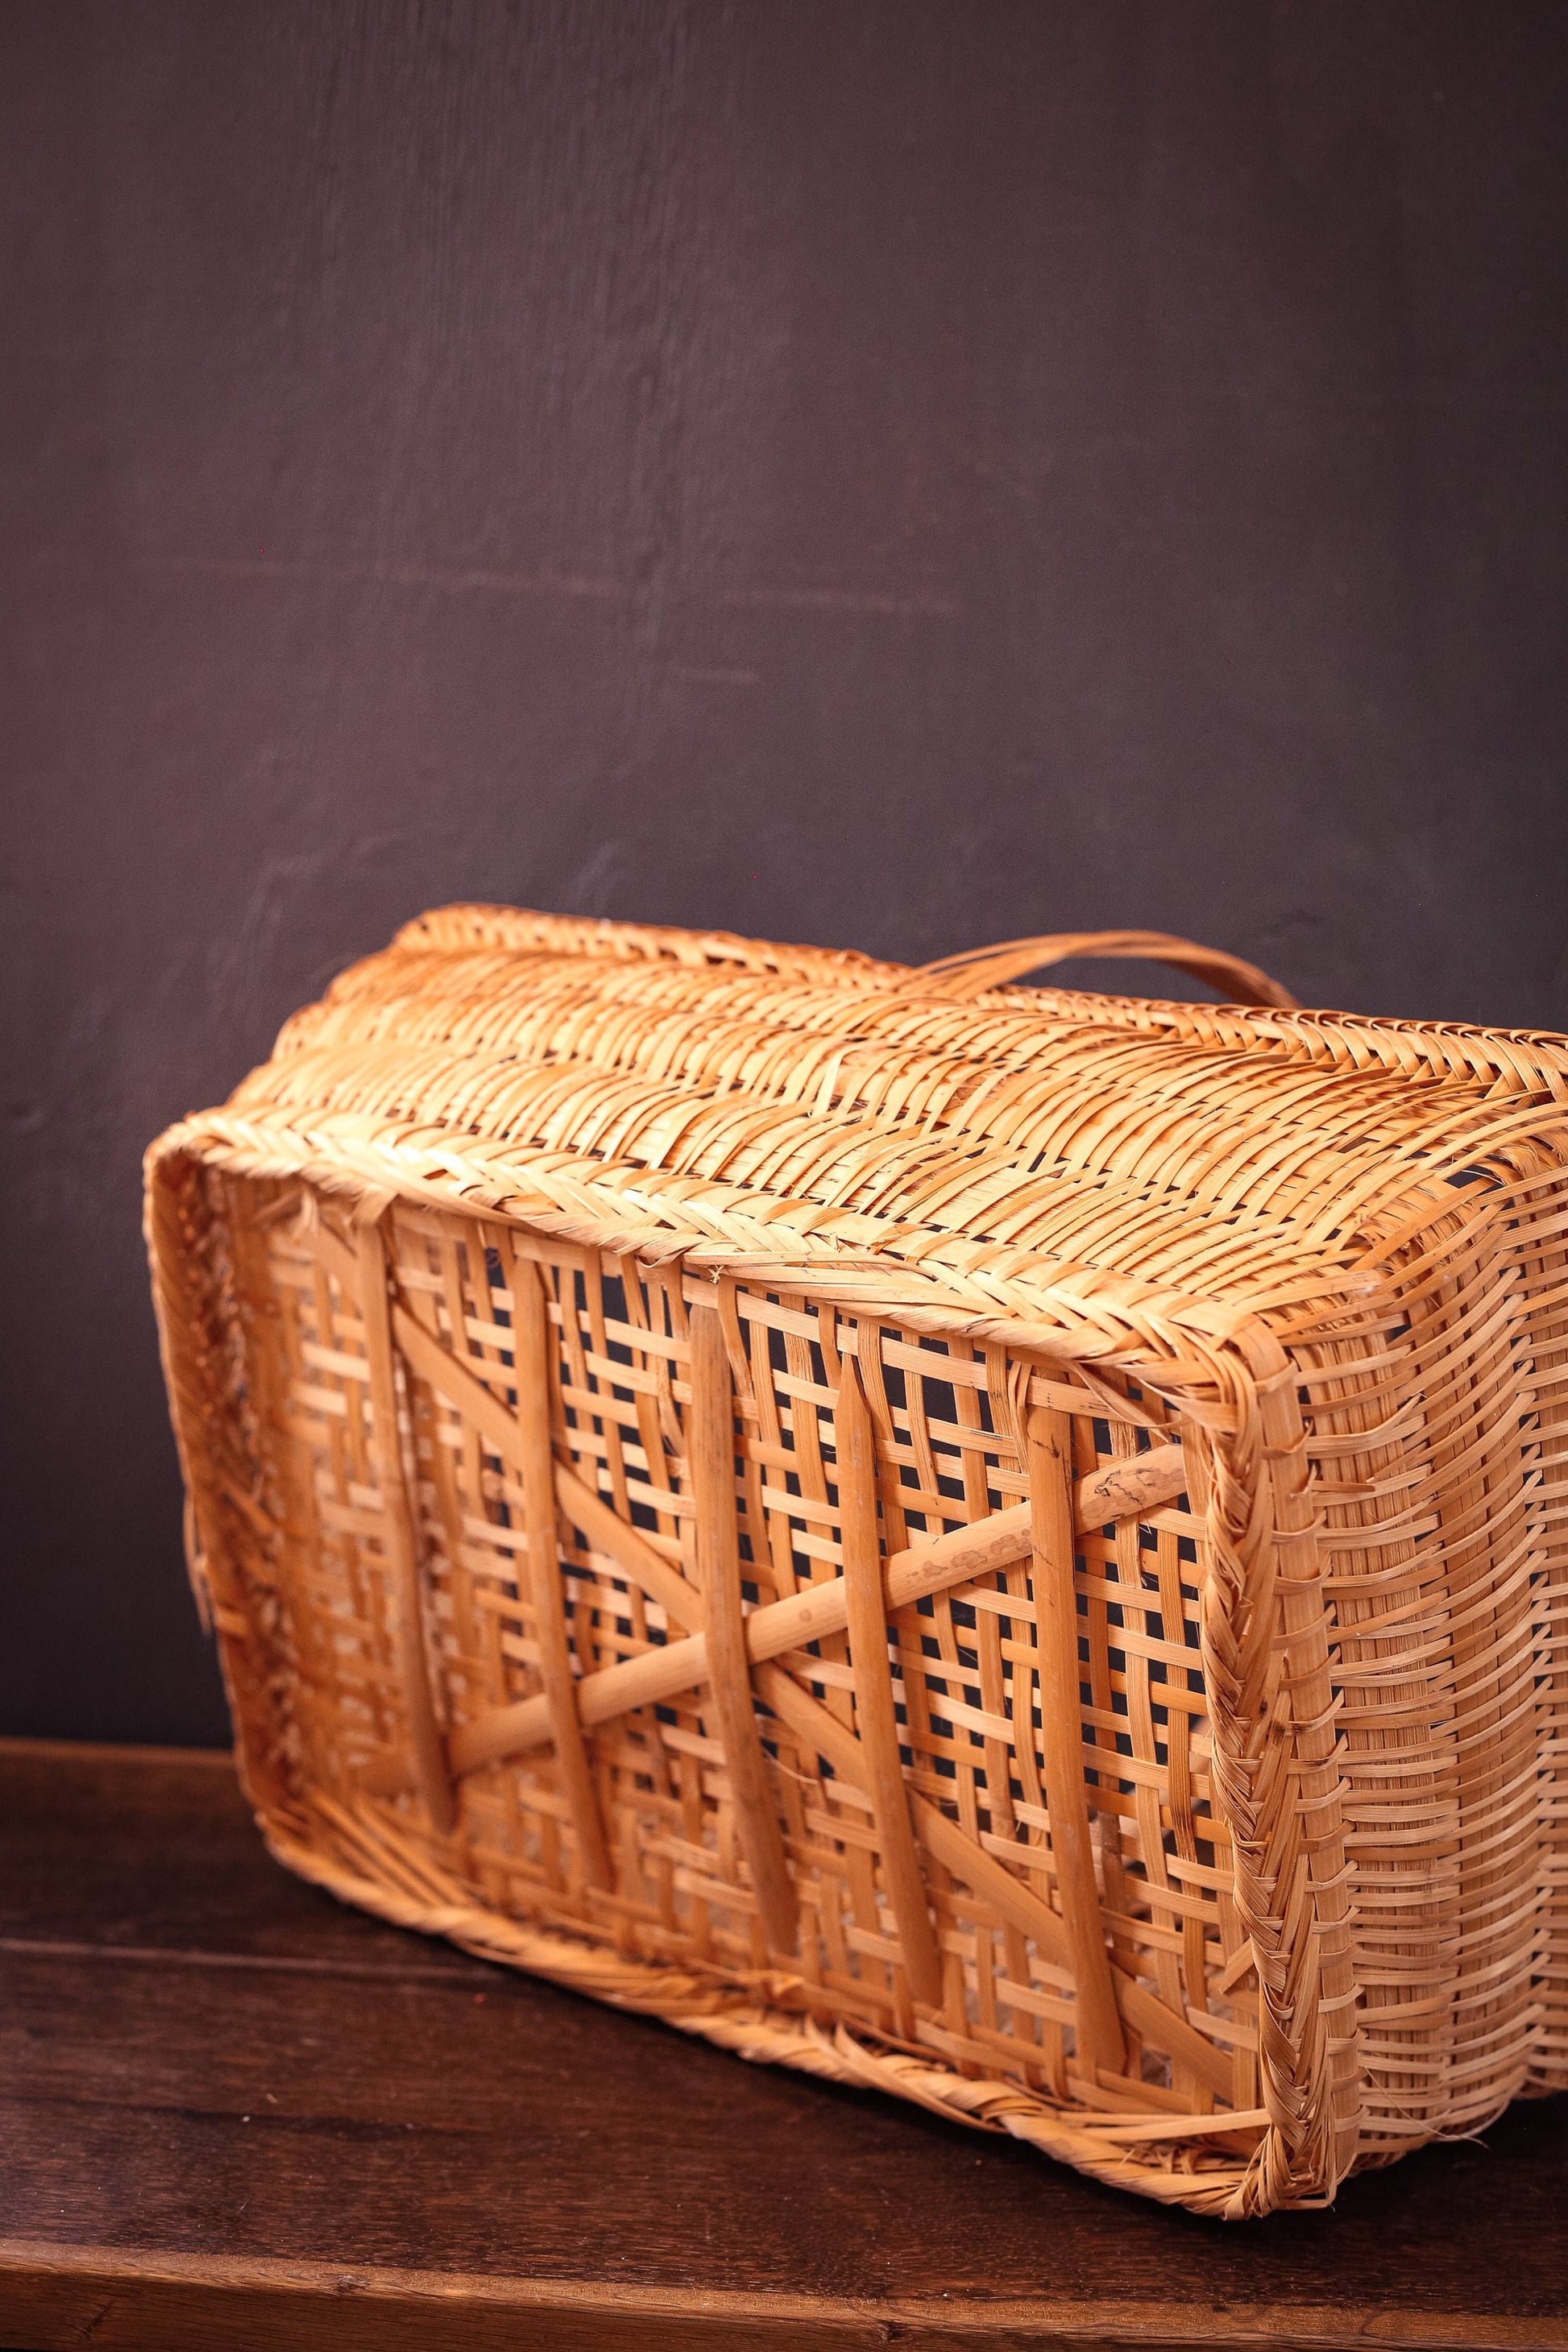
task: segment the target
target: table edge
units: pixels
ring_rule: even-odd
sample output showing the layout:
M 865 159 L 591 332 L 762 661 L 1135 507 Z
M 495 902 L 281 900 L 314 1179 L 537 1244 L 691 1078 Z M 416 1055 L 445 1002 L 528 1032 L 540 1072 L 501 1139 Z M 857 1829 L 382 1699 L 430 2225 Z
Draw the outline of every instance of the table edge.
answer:
M 79 1739 L 64 1737 L 0 1734 L 0 1761 L 17 1759 L 132 1763 L 167 1767 L 222 1768 L 232 1780 L 237 1773 L 237 1755 L 233 1746 L 198 1747 Z
M 634 2286 L 574 2279 L 528 2279 L 257 2256 L 214 2256 L 30 2239 L 0 2240 L 0 2286 L 5 2292 L 6 2341 L 47 2351 L 80 2341 L 84 2316 L 96 2346 L 177 2347 L 218 2340 L 206 2331 L 259 2304 L 272 2308 L 300 2347 L 350 2344 L 356 2309 L 386 2343 L 385 2323 L 401 2315 L 414 2324 L 408 2341 L 439 2348 L 447 2340 L 444 2317 L 460 2321 L 464 2346 L 489 2344 L 491 2318 L 508 2332 L 521 2315 L 531 2318 L 531 2343 L 626 2344 L 628 2323 L 637 2322 L 638 2343 L 677 2342 L 840 2347 L 896 2341 L 907 2347 L 978 2344 L 1129 2347 L 1129 2352 L 1266 2346 L 1310 2352 L 1386 2345 L 1405 2352 L 1568 2352 L 1568 2317 L 1424 2314 L 1331 2305 L 1262 2305 L 903 2297 L 868 2299 Z

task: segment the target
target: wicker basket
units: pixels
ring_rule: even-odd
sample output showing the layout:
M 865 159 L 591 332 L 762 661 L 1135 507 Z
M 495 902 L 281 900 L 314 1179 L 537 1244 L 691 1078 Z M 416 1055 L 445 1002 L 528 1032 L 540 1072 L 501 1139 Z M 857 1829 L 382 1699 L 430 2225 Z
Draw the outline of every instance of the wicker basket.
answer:
M 1568 2085 L 1568 1040 L 1301 1012 L 1250 966 L 1149 934 L 1028 942 L 924 971 L 763 943 L 464 907 L 425 917 L 294 1019 L 226 1108 L 183 1121 L 148 1156 L 148 1230 L 197 1590 L 219 1639 L 246 1784 L 277 1857 L 353 1903 L 762 2059 L 897 2094 L 1165 2201 L 1230 2218 L 1323 2202 L 1348 2172 L 1482 2124 L 1514 2095 Z M 1160 1003 L 1012 985 L 1055 953 L 1165 954 L 1249 1003 Z

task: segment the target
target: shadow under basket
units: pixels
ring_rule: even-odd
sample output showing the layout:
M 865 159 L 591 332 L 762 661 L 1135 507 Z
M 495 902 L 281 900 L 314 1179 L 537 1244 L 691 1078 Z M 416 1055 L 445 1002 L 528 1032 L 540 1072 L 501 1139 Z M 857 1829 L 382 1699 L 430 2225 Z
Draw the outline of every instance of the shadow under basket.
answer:
M 246 1788 L 278 1859 L 355 1905 L 720 2043 L 1024 2139 L 1106 2182 L 1226 2218 L 1323 2203 L 1349 2172 L 1483 2124 L 1516 2095 L 1568 2086 L 1568 1040 L 1304 1012 L 1249 965 L 1145 933 L 1027 941 L 919 971 L 809 949 L 472 907 L 425 916 L 293 1020 L 225 1108 L 182 1121 L 148 1154 L 147 1227 L 197 1592 L 219 1642 Z M 1163 1003 L 1017 984 L 1055 957 L 1160 954 L 1244 1001 Z

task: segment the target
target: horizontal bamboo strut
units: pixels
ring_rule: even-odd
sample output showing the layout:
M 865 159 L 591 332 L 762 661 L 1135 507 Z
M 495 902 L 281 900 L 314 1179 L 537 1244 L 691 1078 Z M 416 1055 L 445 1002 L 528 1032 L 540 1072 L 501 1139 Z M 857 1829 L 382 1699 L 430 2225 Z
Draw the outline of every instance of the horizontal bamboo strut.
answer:
M 1026 1558 L 1030 1548 L 1028 1508 L 1023 1505 L 884 1561 L 888 1611 L 891 1612 Z M 706 1635 L 700 1633 L 583 1678 L 578 1686 L 578 1716 L 585 1728 L 605 1723 L 636 1708 L 657 1705 L 709 1681 L 711 1670 Z M 752 1665 L 846 1630 L 849 1620 L 844 1578 L 839 1578 L 804 1589 L 785 1599 L 752 1611 L 743 1621 L 745 1655 Z M 548 1702 L 541 1696 L 455 1729 L 447 1741 L 452 1768 L 458 1775 L 550 1743 L 552 1735 Z
M 181 1122 L 148 1155 L 147 1228 L 196 1583 L 219 1641 L 245 1781 L 275 1853 L 346 1899 L 744 2052 L 910 2098 L 1163 2201 L 1231 2218 L 1325 2201 L 1351 2170 L 1484 2124 L 1521 2091 L 1568 2087 L 1568 1040 L 1310 1012 L 1240 959 L 1155 934 L 1058 935 L 908 968 L 772 942 L 468 907 L 426 916 L 295 1018 L 227 1106 Z M 1225 991 L 1227 1004 L 1160 1003 L 1013 983 L 1082 951 L 1163 959 Z

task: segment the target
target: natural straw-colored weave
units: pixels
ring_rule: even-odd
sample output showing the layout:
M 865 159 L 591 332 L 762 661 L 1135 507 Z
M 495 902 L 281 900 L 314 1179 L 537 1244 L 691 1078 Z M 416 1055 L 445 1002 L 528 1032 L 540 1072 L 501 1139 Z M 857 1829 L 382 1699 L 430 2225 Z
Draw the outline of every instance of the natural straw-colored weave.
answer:
M 1251 1003 L 1160 1003 L 1013 985 L 1028 969 L 1096 941 L 1030 942 L 926 971 L 765 943 L 462 907 L 424 917 L 295 1019 L 226 1107 L 175 1126 L 148 1155 L 148 1235 L 199 1591 L 218 1635 L 247 1787 L 278 1857 L 353 1903 L 722 2043 L 1023 2137 L 1107 2181 L 1219 2216 L 1322 2202 L 1350 2170 L 1483 2124 L 1514 2095 L 1568 2084 L 1568 1040 L 1301 1012 L 1250 966 L 1142 933 L 1102 938 L 1098 952 L 1163 954 Z

